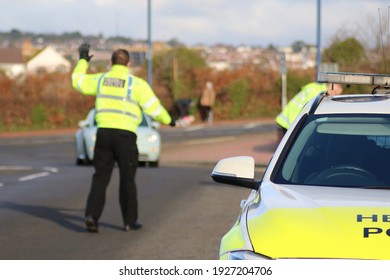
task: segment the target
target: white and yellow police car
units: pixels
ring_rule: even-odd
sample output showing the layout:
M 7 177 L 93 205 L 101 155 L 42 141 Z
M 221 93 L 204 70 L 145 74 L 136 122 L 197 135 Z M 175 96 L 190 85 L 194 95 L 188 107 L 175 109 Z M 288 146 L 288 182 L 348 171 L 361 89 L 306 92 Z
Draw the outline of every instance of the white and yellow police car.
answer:
M 325 92 L 308 102 L 281 141 L 261 180 L 255 180 L 255 163 L 253 158 L 244 156 L 224 159 L 218 162 L 211 174 L 212 178 L 217 182 L 251 188 L 250 196 L 241 203 L 241 211 L 236 223 L 222 239 L 220 249 L 220 259 L 304 259 L 313 258 L 336 259 L 383 259 L 390 260 L 390 76 L 370 74 L 330 73 L 320 73 L 318 81 L 326 83 L 359 84 L 374 85 L 371 94 L 355 94 L 331 96 Z

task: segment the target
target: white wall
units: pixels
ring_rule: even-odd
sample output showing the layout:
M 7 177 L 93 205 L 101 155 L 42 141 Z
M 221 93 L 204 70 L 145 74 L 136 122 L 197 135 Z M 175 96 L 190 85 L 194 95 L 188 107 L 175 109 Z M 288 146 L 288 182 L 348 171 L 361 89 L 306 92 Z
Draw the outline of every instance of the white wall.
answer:
M 30 60 L 27 64 L 27 73 L 48 72 L 52 72 L 61 71 L 65 72 L 70 71 L 71 63 L 63 57 L 56 51 L 51 47 L 47 47 L 37 55 Z
M 18 64 L 6 63 L 0 65 L 0 70 L 5 72 L 6 76 L 10 78 L 15 78 L 19 76 L 24 76 L 26 73 L 26 68 L 25 64 Z

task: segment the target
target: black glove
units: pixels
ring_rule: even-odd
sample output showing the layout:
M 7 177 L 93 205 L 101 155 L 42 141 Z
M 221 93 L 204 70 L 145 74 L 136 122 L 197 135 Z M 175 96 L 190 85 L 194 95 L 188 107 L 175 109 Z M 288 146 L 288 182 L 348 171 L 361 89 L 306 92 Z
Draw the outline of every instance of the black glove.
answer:
M 88 61 L 89 63 L 90 59 L 94 56 L 93 55 L 89 55 L 89 51 L 90 45 L 86 43 L 82 44 L 79 48 L 79 57 L 80 59 L 84 59 Z
M 173 118 L 171 118 L 171 121 L 169 125 L 172 127 L 175 127 L 176 125 L 176 120 Z

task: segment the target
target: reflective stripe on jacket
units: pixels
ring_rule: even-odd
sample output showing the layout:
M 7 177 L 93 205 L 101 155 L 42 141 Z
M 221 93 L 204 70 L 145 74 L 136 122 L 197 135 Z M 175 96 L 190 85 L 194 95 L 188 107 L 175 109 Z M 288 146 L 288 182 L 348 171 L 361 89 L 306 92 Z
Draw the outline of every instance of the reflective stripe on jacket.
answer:
M 275 120 L 277 124 L 286 129 L 288 129 L 306 103 L 319 94 L 327 90 L 327 84 L 309 83 L 302 88 L 300 92 L 293 97 L 288 103 L 282 111 L 276 118 Z
M 113 65 L 110 71 L 105 73 L 91 74 L 86 74 L 88 67 L 88 62 L 82 58 L 77 64 L 72 74 L 72 86 L 81 93 L 85 95 L 96 95 L 95 107 L 97 112 L 96 119 L 98 127 L 107 128 L 112 128 L 128 130 L 135 133 L 142 119 L 142 110 L 147 114 L 157 121 L 167 125 L 171 122 L 171 118 L 169 114 L 160 102 L 146 81 L 140 78 L 130 75 L 130 71 L 128 67 L 120 65 Z

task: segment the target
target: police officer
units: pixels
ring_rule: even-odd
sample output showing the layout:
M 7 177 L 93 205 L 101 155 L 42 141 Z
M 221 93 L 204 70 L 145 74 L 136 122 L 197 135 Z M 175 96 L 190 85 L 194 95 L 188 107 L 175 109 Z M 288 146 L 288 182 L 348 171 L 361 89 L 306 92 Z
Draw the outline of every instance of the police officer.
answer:
M 329 95 L 337 95 L 342 93 L 343 91 L 341 84 L 327 84 L 317 83 L 313 82 L 306 85 L 291 99 L 282 111 L 276 118 L 275 121 L 279 128 L 279 138 L 281 139 L 292 123 L 298 115 L 306 103 L 319 94 L 323 92 L 327 91 Z
M 88 196 L 85 214 L 85 223 L 88 232 L 98 232 L 98 221 L 101 216 L 105 201 L 105 194 L 115 162 L 118 164 L 120 177 L 119 196 L 121 212 L 125 231 L 141 229 L 142 225 L 138 220 L 138 210 L 135 177 L 138 164 L 138 151 L 136 143 L 136 131 L 142 119 L 142 110 L 155 120 L 167 125 L 175 126 L 175 121 L 162 105 L 146 81 L 130 74 L 130 61 L 128 52 L 123 49 L 118 49 L 113 52 L 111 59 L 111 70 L 105 73 L 86 74 L 89 62 L 92 57 L 89 53 L 90 45 L 82 44 L 79 48 L 79 60 L 72 74 L 72 86 L 82 94 L 96 96 L 95 107 L 96 111 L 97 135 L 94 156 L 94 165 L 95 171 L 92 178 L 91 188 Z

